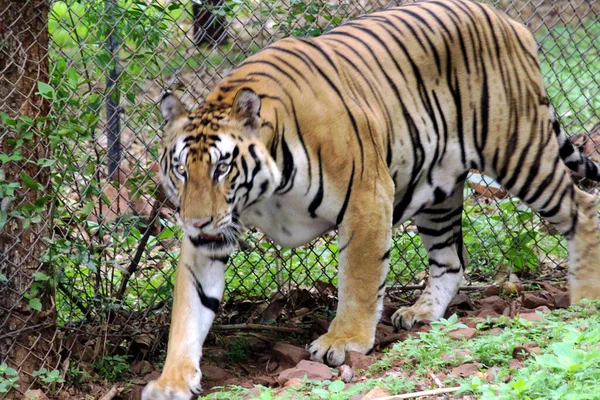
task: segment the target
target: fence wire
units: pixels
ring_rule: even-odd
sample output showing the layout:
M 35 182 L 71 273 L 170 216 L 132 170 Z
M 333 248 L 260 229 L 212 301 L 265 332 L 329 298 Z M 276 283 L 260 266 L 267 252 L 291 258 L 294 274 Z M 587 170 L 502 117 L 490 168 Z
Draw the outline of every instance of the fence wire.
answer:
M 181 234 L 172 208 L 159 189 L 157 156 L 162 126 L 156 104 L 164 87 L 181 90 L 183 101 L 191 108 L 243 59 L 285 36 L 316 36 L 358 15 L 400 3 L 371 0 L 325 1 L 271 0 L 142 1 L 138 0 L 26 1 L 0 6 L 0 108 L 2 112 L 0 188 L 0 243 L 5 254 L 0 254 L 0 363 L 0 390 L 23 392 L 58 369 L 57 385 L 74 366 L 97 365 L 98 361 L 136 346 L 146 353 L 164 349 Z M 550 97 L 567 130 L 590 157 L 598 159 L 595 147 L 600 131 L 597 111 L 600 107 L 600 1 L 499 0 L 490 2 L 530 27 L 538 40 L 543 70 Z M 486 177 L 473 170 L 468 180 L 463 228 L 470 261 L 463 285 L 486 285 L 517 273 L 524 279 L 534 276 L 563 277 L 567 252 L 563 240 L 546 223 Z M 336 284 L 337 244 L 334 231 L 298 249 L 280 248 L 258 231 L 247 231 L 227 268 L 226 304 L 265 301 L 299 288 L 315 292 Z M 388 282 L 390 295 L 394 300 L 425 285 L 427 259 L 414 226 L 409 221 L 395 231 Z M 38 66 L 47 65 L 47 78 Z

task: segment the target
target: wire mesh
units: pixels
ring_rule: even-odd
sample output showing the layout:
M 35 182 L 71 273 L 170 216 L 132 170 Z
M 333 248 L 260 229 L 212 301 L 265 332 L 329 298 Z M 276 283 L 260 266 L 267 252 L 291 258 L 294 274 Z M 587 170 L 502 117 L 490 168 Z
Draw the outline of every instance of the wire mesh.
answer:
M 62 378 L 71 365 L 91 365 L 104 357 L 137 346 L 149 351 L 164 346 L 181 231 L 175 222 L 175 213 L 158 186 L 157 152 L 162 127 L 156 105 L 164 86 L 182 89 L 182 100 L 192 107 L 242 60 L 280 38 L 288 36 L 316 36 L 360 14 L 402 3 L 371 0 L 325 1 L 272 0 L 210 1 L 71 0 L 43 2 L 28 0 L 0 9 L 0 66 L 3 71 L 0 107 L 3 114 L 0 224 L 4 253 L 0 267 L 0 297 L 13 300 L 0 302 L 0 348 L 9 367 L 33 377 L 33 368 L 60 369 Z M 498 0 L 490 2 L 530 27 L 538 40 L 543 71 L 552 102 L 567 129 L 592 159 L 597 156 L 594 139 L 598 140 L 600 53 L 599 1 Z M 486 177 L 473 170 L 468 179 L 463 227 L 470 260 L 464 284 L 488 284 L 513 272 L 562 275 L 566 256 L 564 241 L 538 217 Z M 279 248 L 258 231 L 247 231 L 227 270 L 226 300 L 232 301 L 267 299 L 298 287 L 314 289 L 321 283 L 336 284 L 337 247 L 334 231 L 299 249 Z M 395 230 L 388 283 L 393 294 L 424 285 L 427 260 L 415 228 L 410 221 Z M 39 63 L 48 63 L 47 77 L 27 57 L 37 42 L 46 51 Z M 11 355 L 17 352 L 35 354 L 36 362 L 15 364 Z M 48 203 L 36 203 L 27 196 L 28 191 L 47 195 Z M 41 118 L 41 105 L 24 99 L 47 99 L 47 118 Z M 45 352 L 33 351 L 40 341 L 46 341 Z M 16 146 L 15 135 L 25 137 L 24 146 Z M 23 391 L 35 383 L 30 380 L 16 390 Z M 31 162 L 41 168 L 28 176 Z M 16 339 L 25 331 L 29 345 Z M 28 257 L 7 257 L 22 252 Z M 21 104 L 33 104 L 25 112 Z M 29 18 L 42 18 L 36 25 Z

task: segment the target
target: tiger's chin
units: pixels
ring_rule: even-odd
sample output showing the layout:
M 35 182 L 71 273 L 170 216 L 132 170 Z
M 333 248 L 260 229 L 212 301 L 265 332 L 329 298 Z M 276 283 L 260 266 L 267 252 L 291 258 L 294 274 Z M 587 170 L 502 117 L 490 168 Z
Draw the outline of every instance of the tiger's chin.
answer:
M 237 248 L 237 238 L 232 234 L 228 232 L 215 235 L 200 234 L 195 236 L 188 235 L 188 239 L 196 248 L 209 256 L 216 257 L 228 255 Z

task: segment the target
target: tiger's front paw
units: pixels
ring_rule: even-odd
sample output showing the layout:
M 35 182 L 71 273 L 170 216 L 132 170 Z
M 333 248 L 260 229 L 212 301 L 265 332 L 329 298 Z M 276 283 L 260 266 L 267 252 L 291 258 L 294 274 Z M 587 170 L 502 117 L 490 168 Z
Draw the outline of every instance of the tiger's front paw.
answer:
M 346 351 L 355 351 L 365 354 L 373 348 L 374 342 L 374 338 L 369 336 L 363 336 L 357 335 L 353 336 L 347 335 L 338 335 L 334 332 L 328 332 L 310 344 L 308 351 L 310 352 L 312 360 L 322 362 L 330 366 L 337 366 L 344 363 Z
M 394 326 L 398 329 L 410 329 L 417 323 L 421 323 L 434 321 L 440 318 L 443 315 L 439 315 L 429 308 L 415 305 L 411 307 L 403 307 L 399 309 L 393 314 L 391 319 Z
M 143 390 L 141 398 L 143 400 L 190 400 L 195 394 L 196 396 L 202 391 L 201 382 L 201 373 L 199 369 L 195 372 L 192 372 L 181 378 L 177 378 L 165 376 L 164 372 L 159 379 L 149 382 Z

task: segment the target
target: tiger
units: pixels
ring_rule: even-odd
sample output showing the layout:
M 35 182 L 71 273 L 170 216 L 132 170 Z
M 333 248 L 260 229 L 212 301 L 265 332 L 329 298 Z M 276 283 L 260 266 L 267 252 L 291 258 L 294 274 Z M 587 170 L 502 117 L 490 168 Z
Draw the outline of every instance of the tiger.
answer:
M 144 387 L 143 399 L 187 399 L 201 391 L 201 349 L 224 294 L 224 269 L 243 226 L 257 228 L 281 246 L 294 248 L 337 228 L 338 234 L 338 306 L 327 332 L 307 346 L 311 359 L 335 366 L 342 364 L 348 351 L 367 353 L 374 347 L 375 330 L 382 313 L 393 228 L 412 218 L 428 255 L 429 281 L 414 305 L 400 308 L 392 315 L 393 325 L 401 330 L 441 318 L 458 290 L 468 260 L 462 234 L 464 184 L 469 170 L 476 169 L 495 179 L 557 229 L 567 239 L 570 256 L 568 277 L 571 303 L 600 297 L 600 248 L 595 197 L 578 188 L 569 171 L 599 182 L 600 165 L 585 157 L 569 140 L 550 103 L 543 82 L 535 39 L 525 26 L 489 6 L 468 0 L 425 0 L 359 17 L 315 38 L 284 38 L 242 61 L 190 112 L 173 92 L 165 94 L 159 104 L 164 123 L 163 145 L 159 158 L 163 188 L 178 209 L 184 235 L 176 275 L 167 356 L 161 376 Z

